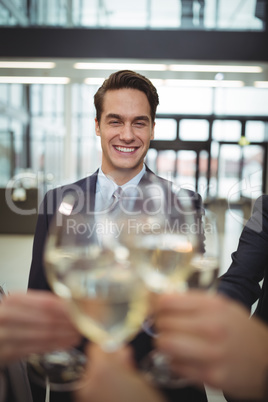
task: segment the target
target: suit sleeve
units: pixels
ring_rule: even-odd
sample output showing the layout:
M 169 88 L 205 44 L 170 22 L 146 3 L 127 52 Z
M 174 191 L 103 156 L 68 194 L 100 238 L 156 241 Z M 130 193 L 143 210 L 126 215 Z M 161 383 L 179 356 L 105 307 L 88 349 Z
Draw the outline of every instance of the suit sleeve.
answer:
M 34 238 L 32 256 L 32 260 L 30 270 L 28 285 L 28 289 L 50 290 L 49 286 L 46 279 L 43 261 L 43 256 L 45 243 L 48 231 L 50 221 L 53 215 L 53 192 L 49 191 L 45 196 L 43 201 L 41 205 L 40 205 L 38 218 Z
M 263 279 L 268 260 L 268 196 L 262 196 L 256 200 L 251 218 L 247 223 L 241 235 L 237 249 L 232 255 L 232 264 L 228 270 L 220 279 L 218 291 L 244 304 L 249 309 L 260 296 L 261 290 L 259 282 Z

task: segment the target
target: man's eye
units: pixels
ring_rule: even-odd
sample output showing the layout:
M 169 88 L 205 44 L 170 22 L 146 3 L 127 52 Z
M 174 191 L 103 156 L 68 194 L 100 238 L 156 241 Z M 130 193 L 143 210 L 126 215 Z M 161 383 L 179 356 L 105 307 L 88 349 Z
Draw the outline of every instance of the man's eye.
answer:
M 134 125 L 138 127 L 144 127 L 145 125 L 145 123 L 143 122 L 136 122 Z
M 119 124 L 120 124 L 120 121 L 116 120 L 112 120 L 111 122 L 110 120 L 110 124 L 114 125 Z

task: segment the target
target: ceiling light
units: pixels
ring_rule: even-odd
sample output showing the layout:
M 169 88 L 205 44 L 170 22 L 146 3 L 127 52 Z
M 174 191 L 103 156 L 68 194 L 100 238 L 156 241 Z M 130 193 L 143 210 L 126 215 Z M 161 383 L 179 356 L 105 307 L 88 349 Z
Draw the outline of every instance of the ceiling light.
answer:
M 224 88 L 231 87 L 240 87 L 244 86 L 244 82 L 242 81 L 226 80 L 195 80 L 165 79 L 167 80 L 163 80 L 164 85 L 171 86 L 192 87 L 226 87 Z
M 22 62 L 4 61 L 0 61 L 0 68 L 23 68 L 32 69 L 30 68 L 39 69 L 50 69 L 55 68 L 56 64 L 57 63 L 51 62 Z
M 255 87 L 260 88 L 268 88 L 268 81 L 255 81 L 254 84 Z
M 147 64 L 125 63 L 75 63 L 74 66 L 75 69 L 97 70 L 115 70 L 115 71 L 128 69 L 126 70 L 134 70 L 155 71 L 164 71 L 168 69 L 168 66 L 164 64 Z
M 264 70 L 259 66 L 242 66 L 220 65 L 170 65 L 168 70 L 175 71 L 179 71 L 200 72 L 216 72 L 237 73 L 260 73 Z
M 104 83 L 105 78 L 86 78 L 84 81 L 85 84 L 92 85 L 102 85 L 103 81 Z
M 66 77 L 40 77 L 34 76 L 36 77 L 18 76 L 0 76 L 0 83 L 19 84 L 67 84 L 70 82 L 70 78 Z
M 173 79 L 150 79 L 154 86 L 170 86 L 193 87 L 242 87 L 245 85 L 243 81 L 227 80 L 193 80 Z M 92 85 L 101 85 L 106 78 L 97 78 L 91 77 L 93 78 L 86 78 L 84 81 L 85 84 Z

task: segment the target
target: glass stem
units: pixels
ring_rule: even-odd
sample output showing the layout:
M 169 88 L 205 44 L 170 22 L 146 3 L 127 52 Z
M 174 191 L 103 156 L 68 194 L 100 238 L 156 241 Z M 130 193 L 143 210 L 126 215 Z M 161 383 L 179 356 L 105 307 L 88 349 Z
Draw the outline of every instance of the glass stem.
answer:
M 50 384 L 48 376 L 46 376 L 46 391 L 45 402 L 49 402 L 50 400 Z

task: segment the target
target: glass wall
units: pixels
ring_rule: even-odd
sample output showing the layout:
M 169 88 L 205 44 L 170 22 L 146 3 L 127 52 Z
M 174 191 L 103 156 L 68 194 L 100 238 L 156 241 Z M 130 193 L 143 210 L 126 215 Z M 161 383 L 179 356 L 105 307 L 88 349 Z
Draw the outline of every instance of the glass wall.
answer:
M 187 146 L 197 150 L 195 152 L 188 150 L 179 151 L 176 156 L 175 152 L 161 151 L 157 153 L 154 148 L 149 151 L 148 163 L 153 167 L 158 169 L 158 173 L 167 178 L 171 178 L 179 184 L 199 191 L 203 197 L 207 195 L 228 198 L 235 203 L 241 196 L 255 198 L 261 194 L 265 167 L 265 149 L 267 145 L 268 125 L 267 121 L 258 121 L 257 116 L 268 116 L 268 90 L 246 87 L 233 89 L 227 88 L 166 88 L 159 88 L 160 100 L 159 110 L 163 115 L 171 113 L 178 115 L 173 118 L 163 118 L 156 121 L 156 140 L 175 140 L 178 131 L 181 144 L 173 144 L 169 146 L 179 146 L 185 141 L 190 141 Z M 206 150 L 198 151 L 201 143 L 209 140 L 209 135 L 211 135 L 210 156 Z M 201 115 L 193 119 L 189 118 L 183 118 L 183 114 Z M 207 181 L 208 163 L 210 163 L 210 182 Z M 211 134 L 209 132 L 209 119 L 213 116 Z M 198 172 L 196 172 L 197 158 L 199 166 Z M 198 174 L 198 183 L 196 183 L 196 174 Z M 222 116 L 222 119 L 217 119 L 217 115 Z M 242 121 L 246 126 L 242 128 Z M 202 114 L 207 117 L 202 119 Z M 162 145 L 166 148 L 166 144 Z
M 10 178 L 22 168 L 26 168 L 27 164 L 25 154 L 26 156 L 25 149 L 26 144 L 25 139 L 25 127 L 28 121 L 28 116 L 25 107 L 25 87 L 21 85 L 17 85 L 1 84 L 0 87 L 0 159 L 0 186 L 5 186 Z
M 237 0 L 167 0 L 135 0 L 135 8 L 132 1 L 118 0 L 12 0 L 8 7 L 0 3 L 0 25 L 36 25 L 47 26 L 120 28 L 179 29 L 203 29 L 234 30 L 263 30 L 265 22 L 265 12 L 266 0 L 249 0 L 245 1 Z
M 65 107 L 64 103 L 65 95 L 65 87 L 61 85 L 31 85 L 30 96 L 30 108 L 31 134 L 30 153 L 32 170 L 38 173 L 39 188 L 42 184 L 46 187 L 47 184 L 64 182 L 64 142 L 66 134 L 65 115 Z
M 199 191 L 203 197 L 207 197 L 208 187 L 210 196 L 229 197 L 234 201 L 243 196 L 256 198 L 262 191 L 263 172 L 265 168 L 265 153 L 268 137 L 268 123 L 260 119 L 268 115 L 268 89 L 249 88 L 247 87 L 234 89 L 222 88 L 187 88 L 158 86 L 160 104 L 156 121 L 155 140 L 170 142 L 171 146 L 159 151 L 150 148 L 147 158 L 148 165 L 162 176 L 174 180 L 179 184 Z M 60 85 L 30 85 L 30 109 L 25 111 L 25 85 L 0 84 L 0 105 L 6 109 L 0 117 L 1 186 L 5 186 L 10 178 L 19 173 L 31 170 L 36 175 L 38 186 L 45 191 L 49 188 L 79 179 L 95 171 L 101 163 L 101 152 L 100 141 L 95 132 L 93 97 L 99 85 L 74 84 Z M 185 147 L 178 149 L 172 145 L 179 138 L 180 146 L 186 143 Z M 243 133 L 241 119 L 243 115 L 247 119 Z M 30 143 L 27 144 L 26 127 L 30 131 Z M 210 167 L 210 183 L 206 182 L 208 169 Z M 179 120 L 169 115 L 179 115 Z M 213 115 L 213 123 L 208 123 Z

